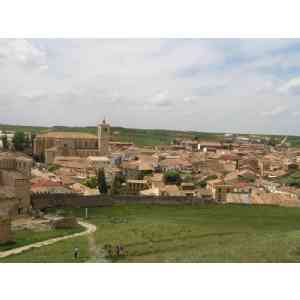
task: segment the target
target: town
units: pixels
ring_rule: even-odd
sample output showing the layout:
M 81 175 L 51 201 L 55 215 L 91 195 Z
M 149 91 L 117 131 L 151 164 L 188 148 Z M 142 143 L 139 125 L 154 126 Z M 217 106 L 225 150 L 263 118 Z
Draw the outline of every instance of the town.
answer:
M 40 212 L 34 205 L 32 199 L 35 195 L 42 198 L 57 195 L 64 195 L 68 198 L 75 194 L 88 197 L 115 196 L 124 196 L 133 197 L 137 203 L 150 197 L 159 203 L 164 199 L 168 202 L 173 197 L 184 204 L 184 199 L 200 199 L 206 203 L 223 204 L 270 205 L 298 207 L 300 203 L 300 149 L 289 147 L 287 137 L 279 138 L 252 135 L 247 137 L 236 134 L 225 134 L 217 140 L 204 140 L 197 138 L 176 138 L 170 143 L 140 147 L 131 142 L 112 141 L 112 136 L 116 134 L 105 118 L 97 127 L 97 135 L 85 132 L 57 131 L 49 130 L 35 134 L 31 132 L 13 131 L 1 131 L 0 176 L 0 210 L 1 214 L 0 231 L 0 242 L 5 245 L 15 241 L 13 233 L 16 229 L 38 228 L 46 223 L 55 228 L 62 228 L 73 231 L 80 226 L 74 218 L 54 218 L 41 221 Z

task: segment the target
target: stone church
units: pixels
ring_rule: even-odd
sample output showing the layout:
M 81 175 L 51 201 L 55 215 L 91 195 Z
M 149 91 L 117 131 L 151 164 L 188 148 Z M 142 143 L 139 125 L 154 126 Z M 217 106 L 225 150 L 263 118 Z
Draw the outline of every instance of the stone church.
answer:
M 97 156 L 107 156 L 110 152 L 110 126 L 104 119 L 98 126 L 98 136 L 92 134 L 79 132 L 49 132 L 38 134 L 34 140 L 34 147 L 33 152 L 34 156 L 40 158 L 40 159 L 44 157 L 45 163 L 49 164 L 53 163 L 56 156 L 76 156 L 80 157 Z

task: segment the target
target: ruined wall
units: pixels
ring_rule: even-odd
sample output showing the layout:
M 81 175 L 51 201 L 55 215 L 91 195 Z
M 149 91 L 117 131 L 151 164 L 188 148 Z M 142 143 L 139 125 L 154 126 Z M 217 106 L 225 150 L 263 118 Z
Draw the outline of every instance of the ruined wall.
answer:
M 93 207 L 110 206 L 114 204 L 127 204 L 132 203 L 155 204 L 159 204 L 163 205 L 168 204 L 201 204 L 210 203 L 213 201 L 205 199 L 196 197 L 176 196 L 128 196 L 122 195 L 118 196 L 102 195 L 98 195 L 86 196 L 75 194 L 31 194 L 31 203 L 34 209 L 41 209 L 55 207 L 71 207 L 75 208 L 84 207 Z

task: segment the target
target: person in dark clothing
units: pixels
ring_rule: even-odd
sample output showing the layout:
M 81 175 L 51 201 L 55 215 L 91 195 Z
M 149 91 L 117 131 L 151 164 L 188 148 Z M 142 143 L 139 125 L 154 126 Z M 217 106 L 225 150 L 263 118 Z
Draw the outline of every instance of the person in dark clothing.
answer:
M 79 249 L 76 247 L 74 250 L 74 258 L 76 261 L 79 257 Z

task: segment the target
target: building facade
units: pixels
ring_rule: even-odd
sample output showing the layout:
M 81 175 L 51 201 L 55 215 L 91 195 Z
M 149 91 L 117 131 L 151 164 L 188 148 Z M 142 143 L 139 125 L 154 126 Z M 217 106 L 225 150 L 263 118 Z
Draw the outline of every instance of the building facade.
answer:
M 34 142 L 33 153 L 35 157 L 40 159 L 45 160 L 45 163 L 49 164 L 53 163 L 56 156 L 76 156 L 80 157 L 97 156 L 101 156 L 109 154 L 110 129 L 110 125 L 104 121 L 98 125 L 98 134 L 97 136 L 93 134 L 78 132 L 48 132 L 39 134 L 35 137 Z

